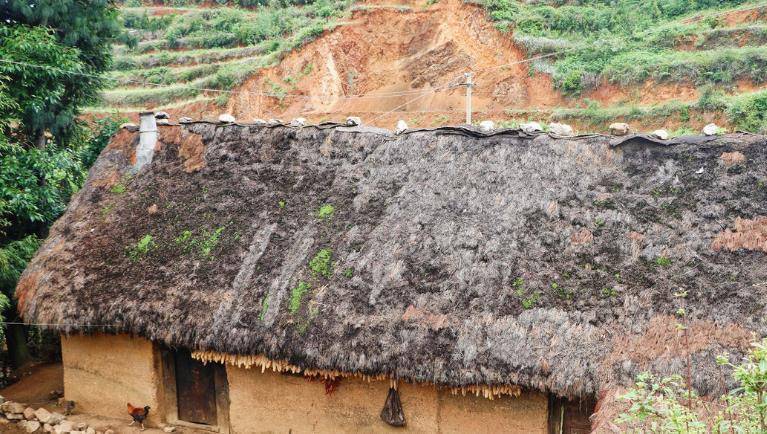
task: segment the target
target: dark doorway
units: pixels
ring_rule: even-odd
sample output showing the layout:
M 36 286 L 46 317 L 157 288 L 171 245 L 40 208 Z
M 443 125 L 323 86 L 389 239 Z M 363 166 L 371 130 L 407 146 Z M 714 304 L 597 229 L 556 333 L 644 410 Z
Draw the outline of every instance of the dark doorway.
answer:
M 594 399 L 572 400 L 550 396 L 549 403 L 549 434 L 587 434 L 591 432 L 591 424 L 590 417 L 594 411 L 596 403 Z
M 180 350 L 175 353 L 175 370 L 178 420 L 199 424 L 212 425 L 217 425 L 217 406 L 216 397 L 215 368 L 213 364 L 204 364 L 191 358 L 190 352 L 186 350 Z

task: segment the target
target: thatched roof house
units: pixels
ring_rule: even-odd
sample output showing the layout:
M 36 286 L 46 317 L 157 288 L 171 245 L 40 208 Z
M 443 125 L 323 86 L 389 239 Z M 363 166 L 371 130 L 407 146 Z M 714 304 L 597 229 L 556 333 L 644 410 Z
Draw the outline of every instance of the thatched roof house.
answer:
M 694 386 L 703 394 L 721 392 L 724 384 L 713 357 L 722 352 L 741 354 L 755 338 L 767 335 L 765 304 L 767 292 L 767 157 L 764 137 L 741 134 L 660 142 L 636 136 L 617 141 L 603 136 L 560 138 L 509 131 L 486 135 L 463 129 L 412 131 L 399 136 L 364 128 L 192 124 L 159 127 L 159 140 L 150 163 L 136 171 L 139 133 L 120 131 L 101 155 L 88 180 L 24 274 L 18 287 L 19 305 L 26 321 L 50 324 L 71 337 L 64 340 L 65 369 L 71 371 L 70 389 L 85 361 L 81 351 L 113 346 L 119 338 L 139 348 L 145 338 L 151 355 L 184 348 L 196 359 L 225 364 L 229 397 L 224 397 L 215 379 L 219 412 L 227 404 L 232 431 L 244 432 L 235 396 L 246 381 L 240 371 L 253 367 L 318 376 L 333 390 L 332 377 L 356 376 L 389 379 L 432 389 L 492 396 L 517 395 L 535 422 L 514 429 L 525 433 L 563 422 L 555 407 L 605 397 L 645 369 L 664 374 L 681 372 L 690 355 Z M 434 427 L 413 415 L 417 399 L 400 392 L 409 427 Z M 289 423 L 260 420 L 260 429 L 302 426 L 298 418 Z M 115 380 L 116 373 L 92 374 L 93 385 Z M 375 415 L 358 426 L 376 431 L 382 423 Z M 165 376 L 147 361 L 146 375 Z M 677 325 L 682 320 L 688 327 L 686 344 Z M 372 396 L 378 412 L 387 396 Z M 146 400 L 161 400 L 162 391 L 151 391 Z M 486 417 L 478 431 L 493 429 Z M 470 424 L 470 415 L 452 422 Z

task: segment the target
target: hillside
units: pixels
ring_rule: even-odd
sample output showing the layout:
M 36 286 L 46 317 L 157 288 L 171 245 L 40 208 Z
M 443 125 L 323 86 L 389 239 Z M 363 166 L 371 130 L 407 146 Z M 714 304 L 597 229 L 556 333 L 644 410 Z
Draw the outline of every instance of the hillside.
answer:
M 600 131 L 610 122 L 624 119 L 639 129 L 667 128 L 679 134 L 696 129 L 712 121 L 732 129 L 758 130 L 765 126 L 767 50 L 767 5 L 739 0 L 685 2 L 662 0 L 644 2 L 599 0 L 519 2 L 494 0 L 471 4 L 455 0 L 398 0 L 394 3 L 377 0 L 353 4 L 347 0 L 299 6 L 276 6 L 247 8 L 213 7 L 209 4 L 181 6 L 123 7 L 122 16 L 129 33 L 124 45 L 115 47 L 114 87 L 104 93 L 104 104 L 93 112 L 120 110 L 128 113 L 152 107 L 195 118 L 211 118 L 228 111 L 240 119 L 305 117 L 311 121 L 332 120 L 355 114 L 372 123 L 390 127 L 400 118 L 417 127 L 463 123 L 465 90 L 461 85 L 464 71 L 475 72 L 474 119 L 491 119 L 512 124 L 528 120 L 563 121 L 576 125 L 580 131 Z

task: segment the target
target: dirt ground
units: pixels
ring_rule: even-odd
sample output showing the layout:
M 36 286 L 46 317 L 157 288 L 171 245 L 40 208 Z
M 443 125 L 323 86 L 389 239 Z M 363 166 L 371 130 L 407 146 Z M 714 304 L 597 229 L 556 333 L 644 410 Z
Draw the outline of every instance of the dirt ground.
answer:
M 63 412 L 62 408 L 57 405 L 55 399 L 51 400 L 50 395 L 52 391 L 63 391 L 63 369 L 61 363 L 49 363 L 34 366 L 28 369 L 20 381 L 0 390 L 0 395 L 6 399 L 26 404 L 34 408 L 44 407 L 50 411 Z M 116 419 L 79 413 L 75 407 L 74 413 L 67 418 L 75 423 L 84 422 L 98 431 L 104 431 L 111 428 L 116 434 L 165 434 L 161 427 L 146 427 L 146 431 L 140 431 L 139 427 L 128 426 L 131 420 L 127 413 L 125 419 Z M 0 425 L 0 433 L 26 433 L 23 429 L 18 428 L 15 424 Z M 176 427 L 174 433 L 191 434 L 198 434 L 210 432 L 186 428 Z

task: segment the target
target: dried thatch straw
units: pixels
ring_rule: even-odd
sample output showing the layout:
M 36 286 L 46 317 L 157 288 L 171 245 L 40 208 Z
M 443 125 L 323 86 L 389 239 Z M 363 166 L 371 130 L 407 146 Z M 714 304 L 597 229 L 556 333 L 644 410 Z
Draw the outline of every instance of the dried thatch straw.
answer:
M 693 384 L 704 394 L 724 385 L 713 357 L 727 350 L 737 359 L 753 338 L 766 335 L 767 264 L 761 239 L 759 222 L 767 215 L 765 139 L 761 136 L 729 135 L 662 141 L 647 136 L 554 138 L 508 130 L 485 133 L 469 129 L 410 130 L 396 136 L 360 127 L 352 129 L 324 125 L 300 128 L 194 123 L 160 127 L 160 141 L 152 162 L 135 175 L 131 170 L 138 134 L 122 129 L 100 156 L 87 181 L 21 278 L 17 292 L 26 321 L 58 324 L 63 332 L 91 331 L 76 324 L 115 324 L 115 329 L 171 345 L 200 350 L 200 359 L 326 378 L 352 376 L 433 384 L 483 396 L 519 393 L 519 387 L 548 391 L 564 396 L 592 396 L 615 385 L 630 384 L 637 372 L 678 373 L 691 359 Z M 687 311 L 688 328 L 677 328 L 679 307 Z

